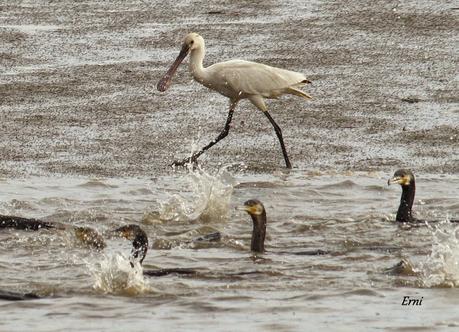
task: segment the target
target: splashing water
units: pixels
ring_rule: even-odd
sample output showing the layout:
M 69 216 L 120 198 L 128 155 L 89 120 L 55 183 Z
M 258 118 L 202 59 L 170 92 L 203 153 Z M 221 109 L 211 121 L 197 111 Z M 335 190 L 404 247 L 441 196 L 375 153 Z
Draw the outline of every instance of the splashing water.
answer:
M 445 221 L 438 225 L 434 230 L 432 236 L 432 252 L 425 262 L 420 264 L 419 272 L 421 272 L 423 287 L 459 287 L 459 242 L 458 238 L 459 232 L 459 226 Z
M 221 221 L 226 220 L 228 214 L 231 197 L 236 181 L 226 169 L 222 168 L 214 175 L 208 173 L 199 167 L 195 170 L 189 168 L 185 179 L 188 183 L 191 192 L 186 195 L 181 193 L 172 195 L 166 202 L 160 203 L 160 220 L 186 221 L 199 220 L 204 222 L 213 221 Z
M 129 258 L 122 254 L 118 253 L 113 255 L 104 255 L 104 258 L 96 264 L 92 263 L 88 263 L 89 270 L 95 279 L 93 288 L 105 294 L 117 294 L 130 296 L 134 296 L 143 293 L 149 289 L 147 282 L 143 275 L 143 269 L 139 262 L 134 264 L 134 267 L 131 267 Z

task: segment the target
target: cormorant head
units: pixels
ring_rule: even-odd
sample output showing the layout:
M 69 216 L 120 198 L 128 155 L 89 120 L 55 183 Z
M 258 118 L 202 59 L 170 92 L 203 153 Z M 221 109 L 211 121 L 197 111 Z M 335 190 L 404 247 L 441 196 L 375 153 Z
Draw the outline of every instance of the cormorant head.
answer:
M 129 240 L 132 241 L 133 246 L 132 253 L 132 258 L 137 259 L 135 258 L 140 258 L 140 263 L 142 263 L 146 255 L 148 248 L 148 237 L 144 230 L 140 226 L 133 224 L 122 226 L 113 231 L 114 234 Z M 133 264 L 131 261 L 131 267 Z
M 264 211 L 265 213 L 265 209 L 263 205 L 259 200 L 255 199 L 250 199 L 252 200 L 249 200 L 244 203 L 243 209 L 247 212 L 252 216 L 259 216 L 263 214 Z
M 415 179 L 413 174 L 410 170 L 406 169 L 399 169 L 394 173 L 393 177 L 388 180 L 388 185 L 396 183 L 400 184 L 402 186 L 409 186 L 413 183 Z

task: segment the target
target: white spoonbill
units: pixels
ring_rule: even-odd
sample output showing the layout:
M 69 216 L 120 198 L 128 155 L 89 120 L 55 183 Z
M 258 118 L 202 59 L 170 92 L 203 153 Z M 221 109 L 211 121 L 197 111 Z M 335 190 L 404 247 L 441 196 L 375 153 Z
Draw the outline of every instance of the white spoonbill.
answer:
M 185 38 L 180 52 L 176 60 L 158 84 L 157 89 L 162 92 L 166 91 L 170 86 L 172 77 L 185 57 L 190 54 L 189 68 L 194 79 L 205 86 L 220 93 L 230 99 L 230 109 L 224 129 L 213 141 L 191 156 L 180 161 L 175 161 L 173 165 L 182 166 L 190 162 L 196 162 L 198 157 L 222 139 L 228 135 L 233 113 L 238 102 L 242 99 L 247 99 L 265 114 L 273 126 L 279 140 L 287 168 L 292 168 L 284 144 L 281 130 L 269 113 L 264 102 L 264 98 L 275 99 L 284 94 L 290 94 L 309 99 L 309 95 L 297 88 L 309 82 L 303 74 L 248 61 L 238 60 L 233 60 L 214 64 L 206 68 L 202 67 L 205 54 L 205 45 L 204 40 L 198 33 L 189 33 Z

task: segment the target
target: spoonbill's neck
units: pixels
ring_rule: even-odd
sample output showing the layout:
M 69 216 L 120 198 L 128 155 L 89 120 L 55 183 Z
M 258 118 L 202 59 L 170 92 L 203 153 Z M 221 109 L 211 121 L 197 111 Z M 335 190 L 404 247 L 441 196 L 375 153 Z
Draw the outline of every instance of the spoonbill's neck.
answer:
M 189 68 L 191 73 L 196 80 L 200 82 L 204 81 L 204 72 L 203 61 L 205 54 L 205 50 L 204 46 L 202 46 L 192 50 L 190 56 Z

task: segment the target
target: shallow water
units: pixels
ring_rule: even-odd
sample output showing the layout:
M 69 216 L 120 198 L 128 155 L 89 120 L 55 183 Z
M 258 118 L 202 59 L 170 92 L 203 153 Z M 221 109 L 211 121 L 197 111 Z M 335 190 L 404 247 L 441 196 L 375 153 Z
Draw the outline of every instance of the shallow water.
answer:
M 43 230 L 38 232 L 2 231 L 0 261 L 1 289 L 36 292 L 46 299 L 13 303 L 2 302 L 1 330 L 24 330 L 32 328 L 39 331 L 108 329 L 141 331 L 151 327 L 193 330 L 210 327 L 219 330 L 292 330 L 323 327 L 344 330 L 355 328 L 393 329 L 416 328 L 436 329 L 459 325 L 459 315 L 451 308 L 457 304 L 459 277 L 459 244 L 456 238 L 457 227 L 446 222 L 436 226 L 405 229 L 393 223 L 401 188 L 387 187 L 386 180 L 391 174 L 377 172 L 311 173 L 296 171 L 262 175 L 222 170 L 213 175 L 202 170 L 192 173 L 182 172 L 158 178 L 53 178 L 3 179 L 0 212 L 24 215 L 72 224 L 92 226 L 102 233 L 126 223 L 140 223 L 147 232 L 152 246 L 144 263 L 144 269 L 163 267 L 185 267 L 199 269 L 197 276 L 142 277 L 140 265 L 131 270 L 128 261 L 130 242 L 111 238 L 104 252 L 95 252 L 79 244 L 69 231 Z M 418 175 L 417 217 L 440 221 L 459 214 L 459 180 L 456 176 Z M 253 256 L 249 251 L 251 224 L 249 215 L 236 209 L 247 199 L 256 197 L 265 202 L 268 218 L 267 253 Z M 216 230 L 223 233 L 221 242 L 195 246 L 186 243 L 192 238 Z M 402 259 L 408 261 L 416 273 L 386 273 L 387 269 L 397 264 Z M 404 296 L 423 297 L 423 305 L 418 307 L 400 306 Z M 311 249 L 326 249 L 332 253 L 320 256 L 304 256 L 293 254 Z M 175 218 L 170 218 L 171 209 L 177 212 Z

